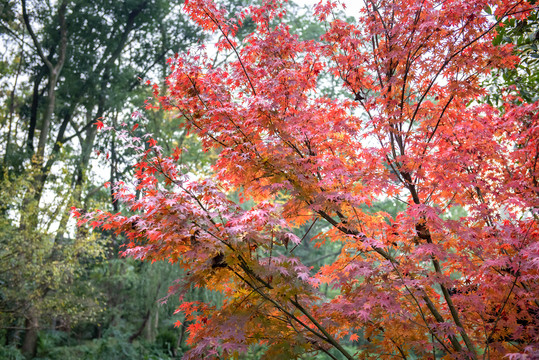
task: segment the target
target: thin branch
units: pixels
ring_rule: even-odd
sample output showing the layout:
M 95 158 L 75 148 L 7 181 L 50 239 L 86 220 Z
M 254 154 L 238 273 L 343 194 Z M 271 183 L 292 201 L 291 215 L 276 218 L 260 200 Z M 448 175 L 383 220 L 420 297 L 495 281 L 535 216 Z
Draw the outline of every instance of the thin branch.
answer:
M 43 51 L 38 39 L 31 26 L 30 20 L 27 11 L 26 0 L 21 0 L 22 10 L 23 19 L 26 27 L 30 35 L 37 52 L 39 56 L 46 65 L 50 72 L 54 69 L 52 63 L 48 60 Z M 65 0 L 64 3 L 65 5 Z
M 291 254 L 303 241 L 309 233 L 313 226 L 315 225 L 319 218 L 315 218 L 315 219 L 311 224 L 309 228 L 308 228 L 306 232 L 301 239 L 299 243 L 294 246 L 290 251 Z
M 295 300 L 291 299 L 290 298 L 290 302 L 297 307 L 299 311 L 306 315 L 313 324 L 323 333 L 326 338 L 326 341 L 332 345 L 343 354 L 346 358 L 350 360 L 354 360 L 354 358 L 334 339 L 316 319 L 305 309 L 300 305 L 296 295 Z
M 251 79 L 236 48 L 222 28 L 220 23 L 215 19 L 213 17 L 204 7 L 203 10 L 205 13 L 218 28 L 236 55 L 239 62 L 248 81 L 254 96 L 258 95 L 257 94 L 255 89 L 251 81 Z
M 498 312 L 491 331 L 486 340 L 487 344 L 487 349 L 489 348 L 490 342 L 494 333 L 495 333 L 497 324 L 501 318 L 503 311 L 505 308 L 514 289 L 518 280 L 519 276 L 517 275 L 514 280 L 510 289 L 501 307 Z
M 478 41 L 493 30 L 504 18 L 512 14 L 511 11 L 523 2 L 521 1 L 515 5 L 503 15 L 499 17 L 495 23 L 482 33 L 467 43 L 462 45 L 460 49 L 449 56 L 446 59 L 436 73 L 427 87 L 417 104 L 413 114 L 410 120 L 410 125 L 407 131 L 407 135 L 411 129 L 411 125 L 416 117 L 422 103 L 442 72 L 451 61 L 451 60 L 473 44 Z

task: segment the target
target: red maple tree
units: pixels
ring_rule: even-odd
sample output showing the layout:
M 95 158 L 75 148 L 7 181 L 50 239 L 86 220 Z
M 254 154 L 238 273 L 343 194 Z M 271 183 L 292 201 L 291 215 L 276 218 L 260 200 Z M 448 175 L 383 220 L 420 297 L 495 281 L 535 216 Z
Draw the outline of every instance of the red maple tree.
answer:
M 336 2 L 322 2 L 314 8 L 316 19 L 327 24 L 327 31 L 319 41 L 301 41 L 281 19 L 284 10 L 277 0 L 251 6 L 232 17 L 209 0 L 190 0 L 184 6 L 193 21 L 219 35 L 218 50 L 233 53 L 235 58 L 216 68 L 203 49 L 173 57 L 166 96 L 156 93 L 159 107 L 182 117 L 190 131 L 197 134 L 205 148 L 219 150 L 213 179 L 197 179 L 187 173 L 179 161 L 181 148 L 167 156 L 152 139 L 133 141 L 142 158 L 136 166 L 136 188 L 144 194 L 139 198 L 126 187 L 119 187 L 115 196 L 127 204 L 132 216 L 99 211 L 80 217 L 80 221 L 125 234 L 130 241 L 124 254 L 145 260 L 168 260 L 182 266 L 187 274 L 178 287 L 196 285 L 224 293 L 225 301 L 219 308 L 197 302 L 183 303 L 179 309 L 191 323 L 188 359 L 222 358 L 246 351 L 251 344 L 266 344 L 266 358 L 295 358 L 306 352 L 323 352 L 332 358 L 404 357 L 489 358 L 539 356 L 539 183 L 539 135 L 538 104 L 526 104 L 509 90 L 500 109 L 480 102 L 487 92 L 480 84 L 493 68 L 512 67 L 519 61 L 511 46 L 493 46 L 492 41 L 499 22 L 510 17 L 525 18 L 535 5 L 524 1 L 414 0 L 366 0 L 359 21 L 354 24 L 332 17 Z M 294 255 L 294 247 L 303 240 L 292 233 L 295 227 L 318 220 L 329 224 L 321 237 L 344 245 L 336 261 L 315 273 Z M 376 200 L 399 197 L 407 206 L 396 217 L 369 208 Z M 320 82 L 329 75 L 338 78 L 349 96 L 328 97 L 320 89 Z M 256 204 L 246 211 L 226 195 L 234 189 Z M 248 16 L 257 28 L 240 42 L 234 35 Z M 325 282 L 338 291 L 338 295 L 328 299 L 318 288 Z M 446 216 L 454 205 L 464 209 L 467 215 L 456 219 Z M 359 340 L 359 331 L 365 339 L 352 348 L 341 343 Z

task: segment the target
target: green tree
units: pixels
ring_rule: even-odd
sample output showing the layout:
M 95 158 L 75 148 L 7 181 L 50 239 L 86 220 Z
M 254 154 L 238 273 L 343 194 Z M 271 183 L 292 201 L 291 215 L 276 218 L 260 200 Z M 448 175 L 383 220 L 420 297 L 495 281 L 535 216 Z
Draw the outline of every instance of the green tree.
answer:
M 69 227 L 69 208 L 75 205 L 84 207 L 109 202 L 110 197 L 100 189 L 102 181 L 89 175 L 96 138 L 95 122 L 104 116 L 118 122 L 128 121 L 125 110 L 134 104 L 141 105 L 149 89 L 140 86 L 140 80 L 161 75 L 167 57 L 196 40 L 199 35 L 180 14 L 178 5 L 163 0 L 103 1 L 64 0 L 59 2 L 22 1 L 1 1 L 0 38 L 8 51 L 1 62 L 2 80 L 0 84 L 2 161 L 0 165 L 2 184 L 0 201 L 2 236 L 0 279 L 0 311 L 4 327 L 12 329 L 7 333 L 8 341 L 16 341 L 19 328 L 23 330 L 22 350 L 29 358 L 35 354 L 39 327 L 63 319 L 68 323 L 90 316 L 81 299 L 94 299 L 88 282 L 85 291 L 75 292 L 86 287 L 73 285 L 96 263 L 95 257 L 104 257 L 103 243 Z M 116 153 L 114 139 L 105 144 L 111 158 L 110 177 L 113 182 L 121 177 L 116 162 L 124 155 Z

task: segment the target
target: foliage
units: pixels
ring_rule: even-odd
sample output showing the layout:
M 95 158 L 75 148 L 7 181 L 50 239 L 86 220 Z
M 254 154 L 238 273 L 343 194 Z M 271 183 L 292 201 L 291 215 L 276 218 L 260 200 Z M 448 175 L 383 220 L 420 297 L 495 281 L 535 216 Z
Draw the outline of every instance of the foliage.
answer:
M 154 86 L 157 103 L 146 106 L 183 116 L 189 131 L 198 135 L 205 149 L 219 151 L 213 178 L 197 178 L 181 161 L 186 150 L 177 147 L 169 156 L 150 135 L 136 136 L 129 127 L 118 128 L 117 137 L 127 139 L 140 158 L 132 185 L 116 184 L 115 197 L 127 205 L 131 213 L 98 211 L 83 215 L 74 210 L 81 224 L 125 235 L 130 240 L 123 255 L 148 261 L 167 260 L 184 268 L 185 274 L 172 290 L 184 300 L 178 309 L 188 323 L 190 351 L 184 356 L 189 359 L 237 357 L 253 346 L 265 346 L 264 358 L 298 358 L 321 352 L 332 358 L 402 357 L 491 358 L 536 356 L 539 351 L 538 222 L 539 105 L 505 96 L 502 109 L 478 102 L 488 91 L 479 83 L 495 68 L 514 68 L 519 60 L 510 45 L 494 45 L 496 21 L 526 18 L 535 5 L 521 1 L 366 1 L 357 24 L 332 17 L 336 2 L 318 3 L 314 16 L 328 28 L 319 40 L 301 40 L 282 20 L 286 10 L 276 1 L 266 1 L 230 15 L 208 0 L 186 1 L 186 9 L 192 20 L 207 31 L 220 35 L 216 48 L 233 56 L 217 67 L 201 47 L 171 58 L 165 96 Z M 317 222 L 323 223 L 312 240 L 319 246 L 340 244 L 338 258 L 316 270 L 294 252 L 308 236 L 294 235 L 294 230 Z M 194 285 L 223 293 L 222 306 L 183 297 Z M 319 91 L 321 78 L 328 75 L 338 78 L 348 97 L 331 96 Z M 375 201 L 394 198 L 406 205 L 395 209 L 395 216 L 371 207 Z M 257 28 L 241 40 L 234 36 L 248 18 Z M 255 204 L 246 210 L 239 204 L 246 199 Z M 233 190 L 241 193 L 237 202 L 228 195 Z M 326 283 L 334 292 L 320 291 Z
M 519 96 L 515 99 L 517 101 L 520 96 L 526 102 L 531 103 L 539 100 L 539 53 L 538 49 L 539 41 L 539 30 L 538 12 L 534 11 L 525 18 L 519 19 L 510 19 L 502 22 L 501 26 L 496 29 L 497 34 L 493 41 L 494 45 L 507 44 L 513 44 L 515 53 L 519 56 L 520 60 L 518 64 L 513 68 L 499 69 L 496 70 L 490 80 L 490 85 L 494 89 L 499 88 L 503 91 L 493 91 L 492 95 L 486 98 L 492 104 L 493 99 L 497 103 L 501 103 L 500 98 L 500 92 L 507 91 L 511 91 Z
M 20 213 L 21 207 L 25 206 L 29 219 L 37 215 L 39 210 L 35 202 L 31 205 L 24 204 L 23 195 L 32 190 L 32 180 L 19 178 L 14 181 L 4 178 L 0 183 L 0 195 L 3 216 L 0 221 L 0 281 L 2 285 L 0 293 L 0 318 L 4 324 L 16 324 L 19 316 L 27 312 L 31 308 L 43 315 L 44 320 L 51 321 L 51 316 L 61 321 L 75 322 L 81 319 L 90 319 L 94 317 L 98 307 L 96 298 L 92 294 L 91 284 L 76 282 L 86 270 L 87 263 L 98 263 L 104 256 L 103 240 L 94 235 L 74 238 L 58 238 L 45 227 L 32 227 L 25 217 L 13 218 Z
M 142 78 L 161 78 L 160 72 L 166 69 L 165 58 L 199 38 L 200 32 L 180 12 L 180 5 L 161 0 L 106 1 L 98 0 L 64 0 L 60 1 L 2 0 L 0 4 L 0 41 L 2 49 L 0 64 L 0 253 L 0 326 L 7 349 L 19 346 L 27 358 L 55 343 L 45 341 L 47 336 L 41 329 L 50 329 L 69 333 L 81 323 L 86 324 L 104 316 L 101 310 L 114 294 L 91 276 L 100 269 L 107 268 L 109 258 L 116 258 L 118 244 L 106 234 L 89 234 L 69 221 L 69 208 L 74 205 L 89 208 L 106 206 L 112 200 L 109 192 L 102 188 L 104 171 L 101 163 L 97 175 L 93 166 L 96 128 L 91 125 L 104 116 L 119 121 L 130 119 L 123 109 L 127 106 L 140 105 L 151 92 L 141 85 Z M 130 162 L 130 155 L 115 151 L 114 139 L 102 139 L 101 145 L 111 156 L 106 175 L 112 182 L 122 178 L 125 167 L 118 164 Z M 147 309 L 140 305 L 130 324 L 136 330 Z M 155 308 L 154 292 L 143 305 Z M 156 23 L 161 27 L 157 36 L 154 32 Z

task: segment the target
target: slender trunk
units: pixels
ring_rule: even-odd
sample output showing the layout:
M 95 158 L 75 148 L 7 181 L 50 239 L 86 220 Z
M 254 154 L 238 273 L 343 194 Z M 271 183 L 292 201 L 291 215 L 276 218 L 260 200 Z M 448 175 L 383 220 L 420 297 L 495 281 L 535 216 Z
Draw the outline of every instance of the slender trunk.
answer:
M 161 285 L 161 282 L 159 282 L 153 299 L 152 300 L 150 304 L 150 308 L 147 311 L 144 317 L 143 321 L 141 325 L 136 332 L 129 337 L 128 341 L 131 343 L 143 333 L 144 329 L 149 325 L 149 329 L 147 329 L 150 340 L 154 340 L 152 337 L 152 326 L 151 322 L 152 321 L 148 322 L 151 316 L 151 309 L 155 304 L 157 300 L 159 293 Z M 156 314 L 156 318 L 157 320 L 157 316 Z
M 36 167 L 41 168 L 44 162 L 45 148 L 48 138 L 50 125 L 55 106 L 56 94 L 55 90 L 57 82 L 59 75 L 59 69 L 55 68 L 51 72 L 50 70 L 48 85 L 48 94 L 47 107 L 44 115 L 42 119 L 42 124 L 36 154 Z
M 33 83 L 33 89 L 32 102 L 30 110 L 30 119 L 27 138 L 26 145 L 28 154 L 33 156 L 34 150 L 34 145 L 33 145 L 37 123 L 37 118 L 39 102 L 40 94 L 39 88 L 45 74 L 43 67 L 36 76 Z
M 78 204 L 81 200 L 82 190 L 82 186 L 85 179 L 86 168 L 88 167 L 95 140 L 97 133 L 97 126 L 91 126 L 86 129 L 86 135 L 82 144 L 81 154 L 75 175 L 75 190 L 73 196 L 74 202 Z M 87 120 L 95 119 L 99 119 L 103 117 L 105 112 L 106 98 L 106 90 L 109 77 L 108 68 L 103 75 L 101 82 L 101 95 L 99 99 L 97 112 L 95 116 L 92 116 L 91 108 L 87 110 Z
M 30 36 L 35 47 L 36 51 L 48 70 L 48 101 L 46 110 L 42 120 L 42 126 L 38 143 L 38 148 L 36 154 L 36 161 L 35 166 L 38 170 L 43 165 L 45 146 L 48 139 L 48 132 L 52 116 L 55 106 L 55 99 L 56 95 L 55 90 L 60 74 L 65 62 L 67 45 L 67 25 L 65 20 L 65 16 L 67 8 L 67 0 L 62 1 L 58 9 L 58 20 L 60 28 L 60 44 L 57 63 L 53 65 L 51 61 L 44 54 L 41 44 L 38 39 L 31 26 L 31 22 L 26 7 L 26 0 L 21 0 L 24 22 Z M 29 131 L 29 136 L 33 135 L 33 131 Z
M 11 134 L 12 130 L 13 117 L 15 106 L 15 94 L 16 88 L 18 81 L 19 76 L 21 72 L 23 52 L 21 51 L 19 59 L 19 62 L 12 90 L 10 96 L 10 100 L 8 120 L 8 129 L 6 143 L 4 159 L 4 167 L 6 167 L 8 159 L 10 152 Z
M 35 308 L 31 307 L 28 312 L 25 324 L 26 329 L 21 349 L 21 351 L 26 358 L 30 359 L 35 357 L 37 348 L 37 344 L 39 327 L 38 317 Z
M 72 198 L 70 206 L 76 206 L 85 209 L 87 205 L 82 202 L 82 189 L 85 179 L 85 175 L 90 159 L 97 131 L 96 126 L 89 126 L 86 131 L 86 135 L 82 144 L 81 154 L 80 159 L 77 165 L 72 182 L 73 191 L 72 194 Z M 82 227 L 77 227 L 76 234 L 76 238 L 82 238 L 88 231 Z M 87 115 L 88 118 L 92 117 L 91 110 L 88 110 Z M 102 114 L 101 109 L 98 110 L 98 114 Z
M 43 165 L 41 169 L 36 169 L 34 173 L 33 186 L 32 200 L 38 205 L 43 194 L 44 187 L 48 177 L 50 170 L 56 161 L 64 140 L 64 135 L 72 115 L 72 111 L 66 114 L 58 132 L 56 140 L 50 155 L 48 158 L 47 162 Z
M 79 202 L 81 198 L 81 193 L 80 188 L 84 181 L 87 168 L 88 167 L 91 155 L 97 132 L 97 128 L 94 126 L 90 126 L 86 131 L 86 135 L 82 146 L 80 160 L 77 167 L 75 175 L 75 186 L 79 189 L 75 191 L 75 201 Z
M 158 331 L 157 331 L 159 323 L 159 308 L 155 308 L 155 313 L 153 325 L 151 335 L 152 333 L 151 341 L 154 342 L 156 338 L 157 334 Z
M 113 136 L 111 144 L 111 148 L 110 161 L 111 161 L 110 168 L 110 196 L 111 202 L 114 212 L 118 212 L 119 210 L 118 202 L 115 199 L 114 193 L 115 191 L 114 186 L 113 186 L 118 179 L 117 178 L 116 170 L 117 160 L 115 144 L 115 136 L 113 133 Z
M 65 140 L 65 133 L 68 125 L 73 115 L 73 111 L 75 106 L 75 103 L 68 112 L 64 116 L 63 120 L 61 124 L 54 144 L 50 155 L 47 161 L 42 170 L 43 176 L 42 182 L 45 183 L 47 177 L 48 177 L 50 170 L 58 158 L 60 151 Z
M 82 148 L 81 153 L 81 161 L 77 162 L 77 166 L 71 179 L 70 189 L 71 191 L 69 196 L 70 198 L 67 202 L 67 206 L 61 218 L 58 230 L 55 237 L 55 241 L 57 242 L 63 238 L 65 229 L 70 217 L 70 208 L 73 206 L 80 206 L 81 188 L 84 171 L 89 159 L 90 154 L 88 154 L 82 159 L 84 154 L 88 153 L 87 147 L 90 147 L 90 153 L 93 146 L 93 139 L 95 139 L 95 134 L 91 140 L 92 134 L 90 133 L 95 126 L 88 126 L 86 130 L 86 136 L 81 144 Z M 87 110 L 86 117 L 86 122 L 89 124 L 93 117 L 91 110 Z M 81 228 L 77 228 L 77 232 L 79 232 Z M 72 114 L 68 115 L 72 117 Z
M 177 341 L 176 348 L 177 349 L 181 349 L 181 347 L 183 343 L 186 327 L 185 324 L 186 323 L 185 321 L 181 324 L 180 329 L 180 333 Z
M 134 333 L 128 338 L 128 342 L 131 343 L 137 338 L 141 335 L 150 317 L 151 310 L 147 310 L 142 323 L 135 333 Z
M 145 340 L 146 340 L 150 342 L 154 342 L 156 338 L 158 326 L 159 318 L 159 311 L 158 309 L 154 307 L 147 324 L 145 329 L 144 336 Z

